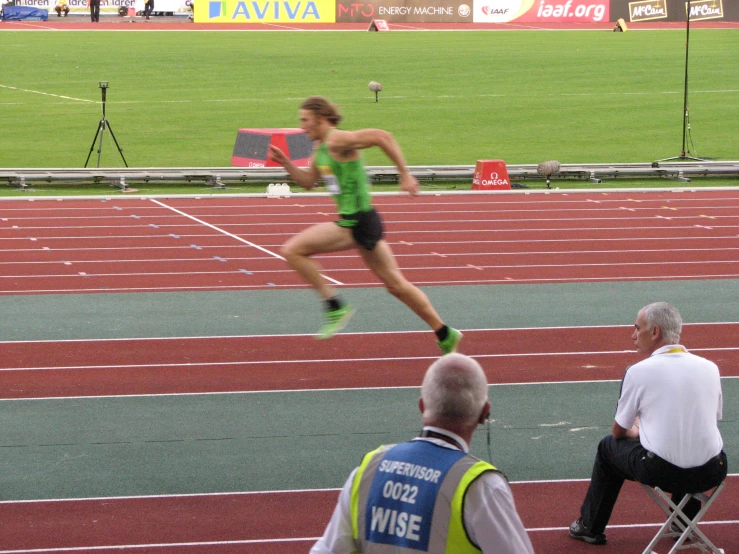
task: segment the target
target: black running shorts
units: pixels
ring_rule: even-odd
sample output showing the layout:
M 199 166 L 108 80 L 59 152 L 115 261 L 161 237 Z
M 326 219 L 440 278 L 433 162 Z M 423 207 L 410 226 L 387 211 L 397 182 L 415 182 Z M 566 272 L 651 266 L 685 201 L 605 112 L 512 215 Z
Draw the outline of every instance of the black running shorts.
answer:
M 378 242 L 383 238 L 384 234 L 383 224 L 380 216 L 374 208 L 367 212 L 362 212 L 348 216 L 341 215 L 343 219 L 352 220 L 356 221 L 355 225 L 351 227 L 353 237 L 358 244 L 367 250 L 372 251 Z

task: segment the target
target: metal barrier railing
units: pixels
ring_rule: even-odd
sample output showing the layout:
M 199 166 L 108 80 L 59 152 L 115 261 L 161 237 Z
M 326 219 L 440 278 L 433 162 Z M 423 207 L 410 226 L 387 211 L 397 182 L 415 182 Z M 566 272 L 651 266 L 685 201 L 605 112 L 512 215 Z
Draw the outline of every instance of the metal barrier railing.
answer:
M 106 183 L 126 190 L 130 185 L 138 183 L 187 184 L 199 184 L 221 189 L 230 184 L 262 183 L 270 181 L 290 182 L 289 175 L 281 168 L 214 167 L 214 168 L 14 168 L 0 169 L 0 182 L 23 189 L 36 184 L 93 184 Z M 671 162 L 604 164 L 561 164 L 559 171 L 551 177 L 558 179 L 573 179 L 601 183 L 603 179 L 632 178 L 668 178 L 690 183 L 690 177 L 739 177 L 739 161 L 706 161 L 702 162 Z M 436 166 L 410 166 L 409 171 L 420 181 L 440 182 L 472 179 L 475 170 L 475 166 L 451 165 Z M 510 179 L 545 180 L 544 176 L 538 173 L 536 164 L 506 165 Z M 397 182 L 398 172 L 393 166 L 367 166 L 367 171 L 373 183 Z

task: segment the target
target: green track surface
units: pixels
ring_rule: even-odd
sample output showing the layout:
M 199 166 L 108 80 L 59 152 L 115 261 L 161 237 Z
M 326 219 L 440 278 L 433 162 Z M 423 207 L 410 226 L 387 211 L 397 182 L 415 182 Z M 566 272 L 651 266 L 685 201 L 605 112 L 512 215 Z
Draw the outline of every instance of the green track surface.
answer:
M 168 293 L 28 295 L 0 296 L 0 340 L 44 340 L 258 335 L 275 334 L 313 334 L 321 324 L 320 305 L 314 292 L 308 289 L 284 290 Z M 556 284 L 552 285 L 493 285 L 424 288 L 439 312 L 451 324 L 462 329 L 549 327 L 600 325 L 631 325 L 639 309 L 648 303 L 659 300 L 669 301 L 678 306 L 686 322 L 739 321 L 739 306 L 736 300 L 739 280 L 693 280 Z M 358 310 L 347 332 L 422 330 L 427 327 L 404 306 L 380 287 L 347 289 L 342 293 Z
M 320 488 L 338 488 L 363 454 L 379 444 L 406 441 L 420 431 L 420 417 L 416 408 L 419 389 L 407 389 L 202 395 L 180 396 L 5 401 L 0 406 L 3 431 L 0 435 L 0 498 L 5 499 L 66 498 Z M 619 388 L 619 382 L 491 386 L 493 461 L 512 480 L 588 478 L 598 441 L 609 432 Z M 736 460 L 739 453 L 737 434 L 739 379 L 724 379 L 724 422 L 720 425 L 729 459 Z M 480 429 L 473 441 L 473 454 L 487 459 L 485 431 Z
M 376 390 L 269 392 L 228 394 L 17 400 L 0 401 L 0 500 L 116 496 L 339 487 L 364 452 L 380 444 L 405 440 L 419 432 L 420 420 L 416 405 L 418 388 Z M 7 296 L 0 298 L 2 340 L 51 340 L 88 338 L 314 333 L 319 314 L 316 300 L 311 290 L 237 292 Z M 441 312 L 461 328 L 630 325 L 639 307 L 662 298 L 678 305 L 686 322 L 739 322 L 735 280 L 437 287 L 426 289 Z M 512 480 L 588 478 L 597 441 L 609 431 L 620 384 L 612 382 L 535 385 L 491 386 L 493 460 Z M 350 332 L 422 329 L 410 313 L 381 289 L 353 289 L 345 292 L 359 308 Z M 739 459 L 739 379 L 724 379 L 724 420 L 721 427 L 729 459 Z M 485 431 L 480 429 L 473 442 L 473 454 L 487 458 Z

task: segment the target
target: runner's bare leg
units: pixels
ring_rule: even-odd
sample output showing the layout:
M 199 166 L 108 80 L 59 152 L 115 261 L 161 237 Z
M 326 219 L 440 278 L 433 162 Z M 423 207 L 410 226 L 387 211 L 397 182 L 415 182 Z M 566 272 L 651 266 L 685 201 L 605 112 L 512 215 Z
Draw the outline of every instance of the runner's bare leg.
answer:
M 282 246 L 280 253 L 286 260 L 290 267 L 297 271 L 317 292 L 324 301 L 336 296 L 336 290 L 321 274 L 321 266 L 309 257 L 316 254 L 347 250 L 356 246 L 350 230 L 339 226 L 331 221 L 311 226 L 291 238 Z
M 425 293 L 406 279 L 400 270 L 390 247 L 385 240 L 381 240 L 371 252 L 362 248 L 358 249 L 369 269 L 371 269 L 384 284 L 388 291 L 406 305 L 434 330 L 441 328 L 444 324 Z

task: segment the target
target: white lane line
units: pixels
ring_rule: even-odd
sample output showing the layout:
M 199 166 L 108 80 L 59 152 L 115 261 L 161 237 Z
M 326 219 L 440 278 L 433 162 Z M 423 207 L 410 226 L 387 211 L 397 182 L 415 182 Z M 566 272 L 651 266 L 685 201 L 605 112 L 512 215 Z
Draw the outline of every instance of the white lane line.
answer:
M 88 208 L 67 208 L 58 205 L 50 208 L 25 208 L 19 209 L 11 208 L 2 210 L 6 213 L 17 211 L 49 212 L 49 214 L 41 215 L 15 216 L 11 217 L 14 221 L 23 220 L 66 220 L 127 219 L 131 215 L 57 215 L 61 212 L 77 210 L 92 210 Z M 214 206 L 210 205 L 200 206 L 189 206 L 192 208 L 214 210 L 220 208 L 228 210 L 240 209 L 248 212 L 252 208 L 260 208 L 257 214 L 249 213 L 201 213 L 198 217 L 242 217 L 248 215 L 256 215 L 267 218 L 284 218 L 294 215 L 315 215 L 318 204 L 300 206 L 306 209 L 288 213 L 281 211 L 271 213 L 263 211 L 266 207 L 270 209 L 275 207 L 270 205 L 249 206 L 235 205 Z M 480 214 L 491 215 L 491 207 L 476 209 L 472 206 L 468 209 L 425 209 L 421 211 L 389 209 L 398 205 L 387 205 L 384 211 L 385 218 L 404 216 L 432 216 L 458 214 Z M 581 208 L 567 207 L 567 214 L 580 212 L 593 213 L 609 213 L 618 214 L 624 211 L 637 212 L 663 212 L 665 208 L 660 206 L 646 207 L 607 206 L 602 208 L 586 207 Z M 563 210 L 559 208 L 534 208 L 529 205 L 520 209 L 494 209 L 492 213 L 499 214 L 533 214 L 537 215 L 552 214 L 562 215 Z M 713 206 L 680 206 L 678 210 L 706 210 L 736 210 L 739 206 L 725 204 Z M 704 214 L 687 214 L 682 217 L 708 217 Z M 129 210 L 147 209 L 151 210 L 156 208 L 133 206 Z M 150 213 L 141 217 L 157 217 L 156 214 Z M 295 203 L 284 207 L 295 208 Z M 175 218 L 175 215 L 158 217 Z M 101 209 L 96 207 L 95 212 L 99 213 Z M 422 207 L 427 208 L 431 204 L 427 204 Z M 417 218 L 410 220 L 417 223 Z M 569 218 L 577 220 L 585 218 Z M 559 220 L 564 218 L 554 218 Z
M 209 541 L 185 542 L 174 543 L 124 544 L 100 546 L 61 547 L 55 548 L 27 549 L 1 550 L 0 554 L 35 554 L 65 552 L 75 552 L 138 549 L 168 548 L 179 547 L 190 547 L 269 544 L 279 544 L 301 542 L 315 543 L 320 537 L 284 538 L 256 539 Z M 609 525 L 609 529 L 659 528 L 664 522 L 655 523 L 625 524 Z M 734 525 L 739 524 L 739 520 L 702 520 L 700 525 Z M 568 527 L 548 527 L 546 528 L 526 528 L 526 532 L 565 532 Z
M 739 196 L 725 195 L 735 189 L 704 191 L 699 189 L 665 190 L 654 194 L 641 191 L 634 192 L 624 188 L 621 193 L 599 193 L 595 191 L 575 194 L 566 191 L 542 197 L 523 194 L 524 198 L 499 196 L 475 196 L 474 201 L 475 206 L 489 206 L 498 210 L 512 206 L 522 206 L 521 210 L 504 210 L 509 211 L 535 212 L 556 210 L 561 212 L 562 208 L 537 208 L 554 204 L 567 204 L 566 210 L 586 210 L 594 208 L 573 208 L 572 205 L 613 204 L 642 204 L 657 203 L 661 205 L 645 209 L 658 210 L 666 201 L 686 209 L 735 209 L 729 202 L 739 202 Z M 420 207 L 417 200 L 409 202 L 401 200 L 406 197 L 405 193 L 377 195 L 373 196 L 373 204 L 391 213 L 397 208 L 407 208 L 409 213 L 418 213 L 418 208 L 438 207 L 444 213 L 455 206 L 463 213 L 470 207 L 470 200 L 462 194 L 457 195 L 465 199 L 457 201 L 455 196 L 447 196 L 441 201 L 432 201 L 433 192 L 423 192 L 420 198 L 427 199 Z M 14 198 L 8 200 L 8 207 L 3 206 L 3 212 L 46 211 L 92 211 L 99 212 L 101 207 L 68 207 L 56 202 L 82 199 L 51 196 L 22 200 Z M 275 202 L 263 197 L 228 197 L 232 202 L 228 204 L 191 205 L 195 209 L 239 209 L 259 211 L 275 207 Z M 308 202 L 311 208 L 334 206 L 329 199 L 309 193 L 299 193 L 294 198 L 295 202 Z M 142 202 L 142 197 L 104 197 L 104 201 L 120 201 L 124 203 Z M 694 206 L 690 203 L 707 201 L 718 202 L 716 206 Z M 134 209 L 155 211 L 156 207 L 136 204 Z M 19 204 L 39 201 L 33 207 L 11 207 Z M 83 198 L 91 203 L 101 201 L 99 197 Z M 221 201 L 221 198 L 197 198 L 198 200 Z M 630 194 L 640 198 L 622 198 Z M 296 203 L 284 207 L 297 207 Z M 596 196 L 598 200 L 587 197 Z
M 206 396 L 245 395 L 266 395 L 287 393 L 344 392 L 397 390 L 401 389 L 418 391 L 419 385 L 414 386 L 362 387 L 345 387 L 325 389 L 292 389 L 270 390 L 244 390 L 204 392 L 190 392 L 131 394 L 48 397 L 0 398 L 0 403 L 5 402 L 77 400 L 111 399 L 132 398 Z M 526 382 L 497 383 L 488 385 L 489 388 L 500 387 L 524 387 L 545 385 L 549 386 L 562 385 L 589 385 L 593 383 L 620 383 L 622 379 L 600 379 L 594 380 L 592 378 L 576 381 L 548 381 Z M 739 376 L 721 376 L 722 381 L 739 379 Z
M 17 371 L 35 371 L 58 370 L 67 371 L 93 369 L 129 369 L 152 368 L 193 368 L 262 365 L 313 364 L 388 362 L 424 360 L 435 360 L 439 356 L 400 356 L 396 357 L 374 357 L 323 359 L 299 359 L 291 358 L 279 360 L 244 360 L 217 362 L 156 363 L 120 364 L 101 365 L 57 366 L 21 367 L 10 367 L 0 368 L 0 372 Z M 599 356 L 633 354 L 633 350 L 618 350 L 614 351 L 555 352 L 525 353 L 476 354 L 474 358 L 526 358 L 572 356 Z M 739 347 L 718 347 L 714 348 L 691 348 L 691 352 L 728 352 L 739 351 Z
M 550 235 L 554 233 L 576 232 L 580 235 L 602 231 L 611 232 L 636 231 L 640 233 L 639 240 L 647 240 L 641 235 L 646 232 L 660 231 L 673 233 L 679 230 L 694 230 L 698 228 L 708 229 L 697 225 L 646 226 L 631 227 L 593 227 L 589 228 L 573 227 L 552 228 L 548 227 L 527 228 L 465 229 L 405 230 L 394 231 L 388 230 L 385 235 L 403 235 L 408 241 L 410 236 L 433 234 L 439 234 L 450 235 L 458 233 L 481 236 L 500 233 L 509 233 L 524 234 L 530 236 L 538 233 Z M 45 240 L 60 240 L 71 239 L 76 241 L 91 240 L 137 239 L 166 237 L 170 235 L 153 235 L 149 236 L 135 235 L 116 235 L 114 236 L 39 236 Z M 292 235 L 294 231 L 286 231 L 282 233 L 277 232 L 265 233 L 249 233 L 249 236 L 264 237 L 270 237 Z M 205 225 L 212 227 L 220 232 L 243 242 L 250 244 L 239 236 L 214 226 L 201 222 Z M 739 230 L 739 225 L 712 225 L 710 229 L 718 229 Z M 13 241 L 22 240 L 22 237 L 10 237 L 2 236 L 0 241 Z M 676 238 L 680 240 L 692 240 L 692 237 L 684 235 Z M 635 240 L 634 237 L 615 237 L 619 240 Z M 443 243 L 464 243 L 452 239 Z M 466 241 L 477 243 L 491 242 L 485 239 L 478 241 Z M 607 240 L 596 237 L 592 237 L 584 240 Z M 414 244 L 427 244 L 430 242 L 421 242 L 413 239 Z M 579 240 L 575 238 L 558 240 Z M 141 228 L 150 228 L 147 224 Z M 529 237 L 528 242 L 535 240 Z M 270 252 L 270 255 L 279 256 Z M 654 222 L 654 219 L 647 219 Z
M 126 337 L 69 339 L 21 340 L 0 340 L 0 344 L 20 344 L 84 342 L 133 341 L 183 340 L 247 339 L 274 338 L 290 338 L 313 337 L 314 334 L 302 333 L 304 334 L 267 334 L 198 336 Z M 634 328 L 630 323 L 620 325 L 592 325 L 558 326 L 514 327 L 480 328 L 460 329 L 465 332 L 482 332 L 539 331 L 593 329 L 609 329 Z M 390 335 L 394 336 L 406 334 L 427 334 L 428 330 L 407 330 L 405 331 L 391 331 L 341 332 L 344 336 Z M 705 322 L 683 323 L 684 328 L 696 326 L 739 325 L 739 321 L 723 321 L 721 322 Z
M 262 339 L 279 338 L 283 339 L 313 337 L 313 333 L 303 333 L 301 334 L 270 334 L 185 336 L 133 337 L 90 338 L 76 339 L 54 339 L 32 340 L 0 340 L 0 345 L 7 344 L 68 343 L 93 342 L 150 341 L 192 340 L 197 341 L 207 340 L 232 339 L 242 340 L 247 339 Z M 481 328 L 459 329 L 467 333 L 488 333 L 516 331 L 520 332 L 593 329 L 631 329 L 634 325 L 625 324 L 621 325 L 597 325 L 514 327 Z M 342 332 L 342 336 L 390 335 L 394 336 L 410 334 L 428 334 L 428 330 L 406 330 L 404 331 L 391 331 Z M 722 321 L 720 322 L 706 322 L 684 323 L 682 328 L 710 326 L 739 325 L 739 321 Z
M 633 217 L 563 218 L 529 218 L 513 219 L 507 218 L 497 219 L 493 218 L 473 219 L 449 219 L 431 220 L 413 219 L 405 220 L 384 218 L 393 225 L 410 225 L 419 226 L 428 225 L 437 226 L 441 224 L 469 225 L 474 224 L 499 224 L 515 225 L 521 223 L 546 223 L 559 222 L 568 224 L 593 221 L 607 221 L 652 222 L 656 219 L 667 221 L 683 220 L 704 221 L 706 216 L 695 215 L 666 217 L 661 215 L 654 216 Z M 12 227 L 27 230 L 52 230 L 65 229 L 69 230 L 86 229 L 129 229 L 146 228 L 150 224 L 135 224 L 131 225 L 16 225 Z M 318 219 L 314 221 L 284 221 L 225 223 L 218 228 L 257 227 L 273 226 L 278 227 L 298 226 L 303 227 L 324 221 Z M 712 220 L 725 219 L 739 219 L 739 214 L 711 216 Z M 178 224 L 163 224 L 159 226 L 163 228 L 186 227 L 193 227 L 193 224 Z M 514 230 L 529 230 L 516 227 Z M 14 222 L 18 222 L 18 218 L 12 218 Z M 246 214 L 240 217 L 252 217 Z M 231 218 L 240 216 L 227 216 Z M 151 218 L 157 216 L 145 216 Z M 453 228 L 450 232 L 454 232 Z
M 663 258 L 665 254 L 695 252 L 705 252 L 716 253 L 737 251 L 739 247 L 729 247 L 725 248 L 697 249 L 680 248 L 670 249 L 608 250 L 538 251 L 484 252 L 444 252 L 442 257 L 456 257 L 485 256 L 500 257 L 523 256 L 537 256 L 541 257 L 586 255 L 593 254 L 642 254 L 657 253 Z M 156 263 L 213 261 L 214 257 L 200 258 L 162 258 L 99 259 L 89 260 L 66 260 L 75 263 L 100 264 L 131 263 Z M 60 260 L 52 260 L 42 261 L 35 260 L 31 261 L 0 261 L 0 265 L 54 265 L 59 264 Z M 228 260 L 251 262 L 271 260 L 271 257 L 255 256 L 229 256 Z M 356 255 L 339 253 L 319 256 L 314 258 L 331 259 L 356 259 Z M 425 258 L 435 253 L 415 253 L 403 254 L 395 253 L 395 259 L 408 258 Z M 185 247 L 170 247 L 174 249 L 190 250 L 191 246 Z M 37 249 L 25 249 L 21 250 L 37 252 Z M 705 264 L 714 260 L 704 260 Z M 216 248 L 209 246 L 205 246 L 202 248 Z M 220 246 L 217 248 L 229 248 L 226 246 Z M 75 248 L 67 250 L 77 251 Z M 334 267 L 334 271 L 341 269 Z
M 190 246 L 176 246 L 172 245 L 156 246 L 143 246 L 92 247 L 54 248 L 53 251 L 94 251 L 135 250 L 188 249 Z M 413 241 L 414 246 L 427 245 L 446 245 L 450 246 L 472 244 L 476 245 L 489 244 L 524 244 L 529 245 L 533 242 L 527 239 L 513 240 L 429 241 Z M 714 243 L 718 240 L 739 240 L 739 235 L 725 235 L 723 236 L 708 236 L 686 237 L 681 236 L 659 237 L 640 237 L 639 242 L 643 243 L 651 241 L 710 241 Z M 634 243 L 634 237 L 608 237 L 602 238 L 540 239 L 536 239 L 536 243 L 572 243 L 585 242 L 602 243 L 624 242 Z M 0 252 L 37 252 L 38 248 L 14 248 L 12 249 L 0 249 Z M 196 238 L 209 237 L 212 235 L 182 234 L 182 238 Z M 622 250 L 604 251 L 605 252 L 647 252 L 651 250 Z M 232 245 L 208 245 L 207 248 L 232 248 Z M 342 256 L 355 258 L 355 255 L 343 255 L 339 253 L 334 253 L 330 256 L 342 257 Z M 406 243 L 401 242 L 390 242 L 391 247 Z M 675 249 L 664 248 L 653 251 L 675 251 Z M 80 237 L 55 237 L 55 240 L 62 238 L 76 239 Z M 156 235 L 163 238 L 172 237 L 169 235 Z M 557 252 L 566 254 L 571 251 L 564 250 Z M 684 250 L 706 250 L 701 248 Z M 17 238 L 11 240 L 26 240 L 23 238 Z M 546 253 L 558 253 L 550 250 Z M 139 238 L 151 238 L 149 236 Z M 135 238 L 137 237 L 122 237 L 126 238 Z M 278 245 L 265 245 L 269 246 L 280 246 Z
M 418 286 L 504 284 L 541 283 L 566 283 L 618 281 L 653 281 L 734 279 L 739 278 L 739 274 L 730 274 L 638 276 L 573 277 L 557 278 L 515 278 L 438 281 L 413 281 Z M 119 287 L 106 286 L 105 292 L 137 292 L 182 291 L 251 290 L 299 289 L 308 288 L 308 284 L 275 284 L 273 285 L 241 285 L 173 286 Z M 78 288 L 66 289 L 22 289 L 22 294 L 35 293 L 66 293 L 101 292 L 101 288 Z M 375 282 L 359 282 L 344 284 L 347 288 L 381 287 L 381 283 Z M 18 294 L 19 290 L 7 289 L 0 289 L 0 296 Z
M 530 264 L 508 265 L 488 265 L 478 264 L 474 266 L 468 265 L 454 266 L 406 267 L 400 267 L 401 271 L 405 273 L 416 271 L 430 272 L 435 271 L 464 270 L 473 269 L 478 270 L 487 269 L 491 270 L 500 269 L 516 270 L 525 269 L 558 268 L 621 267 L 668 266 L 692 265 L 727 264 L 738 264 L 739 260 L 716 260 L 676 261 L 672 260 L 664 262 L 654 261 L 641 262 L 560 264 Z M 157 276 L 218 275 L 236 274 L 240 271 L 183 271 L 181 272 L 152 272 L 110 273 L 90 273 L 89 276 L 102 277 L 134 277 Z M 54 278 L 69 277 L 69 274 L 45 274 L 43 275 L 0 275 L 0 279 L 15 279 Z M 252 273 L 266 274 L 279 273 L 293 273 L 292 269 L 269 269 L 261 270 L 251 269 Z M 357 268 L 332 268 L 332 271 L 343 272 L 368 272 L 368 268 L 361 267 Z M 580 280 L 582 277 L 574 276 L 570 280 Z M 335 280 L 331 279 L 337 285 L 346 284 Z M 516 278 L 511 278 L 505 282 L 515 282 Z
M 210 228 L 218 232 L 230 237 L 247 245 L 262 251 L 269 255 L 279 259 L 285 261 L 285 258 L 276 253 L 262 247 L 256 244 L 206 222 L 155 199 L 151 199 L 151 201 L 160 206 L 173 211 L 181 215 Z M 341 282 L 323 274 L 321 275 L 329 281 L 337 285 L 343 285 Z
M 14 500 L 0 500 L 0 505 L 58 503 L 96 502 L 117 501 L 167 499 L 190 498 L 203 498 L 245 496 L 266 496 L 286 494 L 323 493 L 338 493 L 341 488 L 314 488 L 312 489 L 296 489 L 274 490 L 218 492 L 146 495 L 90 497 Z M 590 482 L 590 478 L 575 478 L 571 479 L 554 479 L 510 481 L 510 485 L 519 485 L 565 483 Z M 739 477 L 739 473 L 727 473 L 727 479 Z M 734 523 L 730 519 L 728 523 Z

